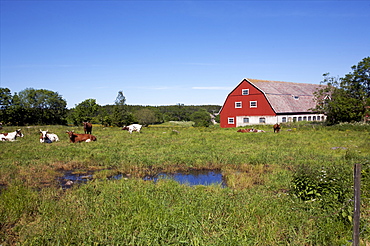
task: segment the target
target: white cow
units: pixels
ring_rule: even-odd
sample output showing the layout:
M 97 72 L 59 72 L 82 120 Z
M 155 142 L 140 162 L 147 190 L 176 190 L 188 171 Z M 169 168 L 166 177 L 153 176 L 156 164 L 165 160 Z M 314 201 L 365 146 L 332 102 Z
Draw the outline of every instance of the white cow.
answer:
M 48 130 L 44 131 L 43 132 L 40 128 L 40 134 L 41 132 L 40 139 L 40 143 L 50 143 L 54 142 L 59 141 L 59 137 L 55 134 L 49 133 Z
M 0 133 L 0 140 L 3 141 L 15 141 L 17 137 L 21 137 L 25 136 L 21 133 L 21 129 L 19 129 L 15 131 L 10 133 Z
M 128 126 L 125 126 L 121 129 L 124 130 L 128 130 L 131 135 L 133 131 L 139 132 L 139 134 L 142 127 L 142 125 L 138 124 L 132 124 Z

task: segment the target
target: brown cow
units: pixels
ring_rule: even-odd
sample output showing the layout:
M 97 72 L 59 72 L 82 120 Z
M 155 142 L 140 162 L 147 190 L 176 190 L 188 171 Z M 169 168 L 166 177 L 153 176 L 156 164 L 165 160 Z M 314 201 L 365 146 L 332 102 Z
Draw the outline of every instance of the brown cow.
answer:
M 88 122 L 83 122 L 85 135 L 86 134 L 92 134 L 92 124 Z
M 65 132 L 69 135 L 70 141 L 70 142 L 74 143 L 79 142 L 87 142 L 96 141 L 97 139 L 96 137 L 90 134 L 77 134 L 72 131 L 67 131 Z
M 251 128 L 253 129 L 240 129 L 236 132 L 243 132 L 241 133 L 250 132 L 264 132 L 266 131 L 262 130 Z
M 274 132 L 275 134 L 275 132 L 278 133 L 279 132 L 281 128 L 280 126 L 281 125 L 277 123 L 273 126 Z

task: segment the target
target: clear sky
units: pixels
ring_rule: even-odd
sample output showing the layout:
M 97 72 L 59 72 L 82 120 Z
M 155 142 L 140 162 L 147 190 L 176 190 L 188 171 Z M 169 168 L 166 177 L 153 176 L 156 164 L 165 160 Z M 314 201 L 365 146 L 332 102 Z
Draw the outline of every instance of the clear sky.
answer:
M 113 104 L 119 91 L 123 91 L 128 105 L 174 105 L 179 103 L 187 105 L 222 104 L 228 94 L 244 78 L 318 84 L 323 79 L 322 74 L 328 72 L 333 76 L 343 76 L 351 71 L 351 67 L 370 54 L 370 1 L 245 1 L 241 0 L 213 1 L 209 0 L 185 1 L 163 1 L 149 0 L 145 1 L 51 0 L 38 1 L 24 0 L 0 0 L 1 16 L 0 87 L 9 88 L 13 94 L 28 88 L 45 89 L 57 92 L 66 100 L 69 108 L 93 97 L 99 105 Z

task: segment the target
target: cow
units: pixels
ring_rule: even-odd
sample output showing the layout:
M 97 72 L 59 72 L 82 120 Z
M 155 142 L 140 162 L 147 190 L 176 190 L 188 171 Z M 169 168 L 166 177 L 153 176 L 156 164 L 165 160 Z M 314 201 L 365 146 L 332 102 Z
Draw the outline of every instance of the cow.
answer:
M 139 132 L 139 134 L 142 127 L 142 125 L 138 124 L 132 124 L 128 126 L 123 126 L 122 130 L 126 130 L 129 131 L 129 132 L 131 135 L 133 131 Z
M 87 134 L 92 134 L 92 124 L 88 122 L 83 122 L 84 129 L 84 133 Z
M 253 132 L 253 129 L 240 129 L 236 132 L 243 132 L 241 133 L 249 132 Z
M 240 129 L 236 132 L 243 132 L 241 133 L 252 132 L 264 132 L 266 131 L 252 128 L 250 129 Z
M 274 131 L 274 133 L 277 132 L 275 133 L 279 133 L 280 129 L 281 129 L 280 124 L 276 123 L 273 127 Z
M 17 137 L 23 137 L 25 136 L 21 133 L 21 129 L 19 129 L 15 131 L 10 133 L 0 133 L 0 140 L 3 141 L 15 141 Z
M 71 143 L 82 142 L 87 142 L 96 141 L 97 139 L 96 137 L 90 134 L 78 134 L 73 132 L 75 131 L 67 131 L 65 132 L 69 135 L 70 141 Z
M 40 139 L 40 143 L 50 143 L 59 141 L 59 137 L 55 134 L 49 133 L 48 130 L 44 131 L 43 132 L 40 128 L 40 134 L 41 132 Z

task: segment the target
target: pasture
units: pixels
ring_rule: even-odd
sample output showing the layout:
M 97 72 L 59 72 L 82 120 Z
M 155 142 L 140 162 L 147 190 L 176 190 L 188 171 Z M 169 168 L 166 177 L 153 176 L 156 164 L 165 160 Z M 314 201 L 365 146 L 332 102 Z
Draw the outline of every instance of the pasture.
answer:
M 369 188 L 370 126 L 345 124 L 329 127 L 313 124 L 282 125 L 280 133 L 274 133 L 272 126 L 257 126 L 266 132 L 241 133 L 234 129 L 221 129 L 217 127 L 197 128 L 175 123 L 142 128 L 141 133 L 123 131 L 119 128 L 93 126 L 92 133 L 98 140 L 94 142 L 70 143 L 66 130 L 73 130 L 77 133 L 84 133 L 83 127 L 51 126 L 36 126 L 22 127 L 23 137 L 14 142 L 0 142 L 0 225 L 0 245 L 196 245 L 351 245 L 352 227 L 350 218 L 352 205 L 351 198 L 353 163 L 363 163 L 364 187 Z M 142 177 L 163 172 L 172 173 L 185 172 L 190 170 L 220 170 L 227 184 L 226 188 L 217 185 L 207 186 L 192 186 L 182 185 L 172 180 L 144 181 Z M 361 237 L 362 245 L 370 245 L 370 191 L 362 190 Z M 66 171 L 78 173 L 93 172 L 93 179 L 85 184 L 74 185 L 69 189 L 62 189 L 58 179 Z M 60 141 L 49 144 L 39 142 L 40 128 L 58 135 Z M 128 179 L 112 180 L 108 177 L 123 173 Z M 3 127 L 2 132 L 11 132 L 20 127 Z

